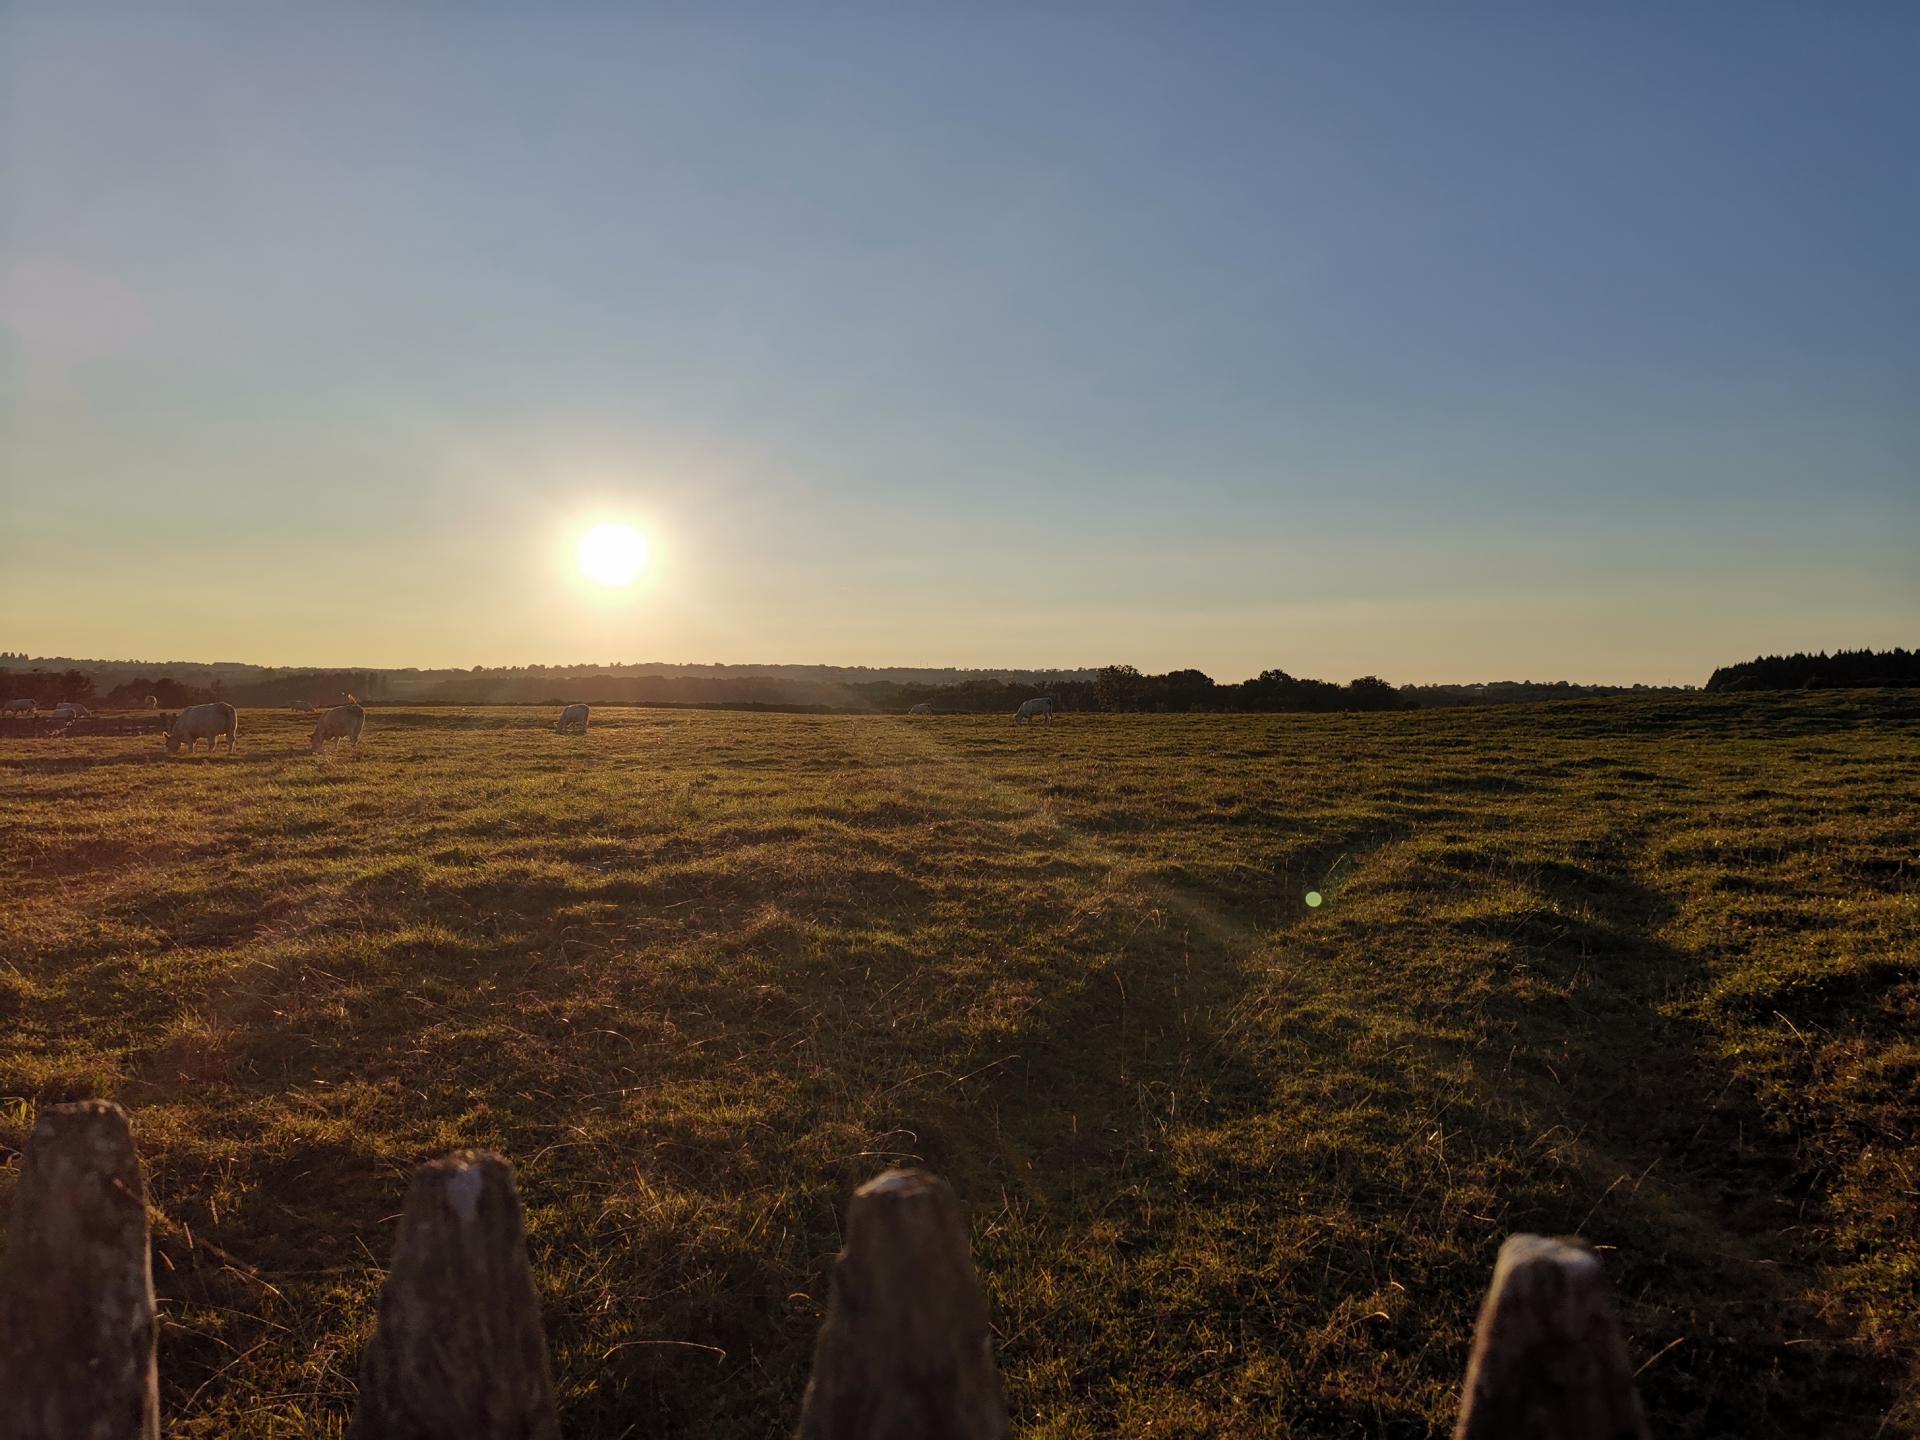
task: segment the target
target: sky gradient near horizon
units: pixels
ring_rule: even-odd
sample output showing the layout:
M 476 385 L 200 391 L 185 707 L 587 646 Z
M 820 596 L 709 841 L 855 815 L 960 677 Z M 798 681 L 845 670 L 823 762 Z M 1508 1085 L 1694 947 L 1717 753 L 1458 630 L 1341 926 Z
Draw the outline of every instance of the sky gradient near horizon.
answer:
M 991 666 L 1192 665 L 1231 681 L 1270 666 L 1329 679 L 1688 681 L 1761 652 L 1916 643 L 1920 610 L 1920 9 L 1888 5 L 1624 7 L 746 7 L 13 7 L 0 11 L 0 647 L 46 654 L 397 666 L 648 660 Z M 605 519 L 638 525 L 654 561 L 633 592 L 599 593 L 572 573 L 571 540 Z

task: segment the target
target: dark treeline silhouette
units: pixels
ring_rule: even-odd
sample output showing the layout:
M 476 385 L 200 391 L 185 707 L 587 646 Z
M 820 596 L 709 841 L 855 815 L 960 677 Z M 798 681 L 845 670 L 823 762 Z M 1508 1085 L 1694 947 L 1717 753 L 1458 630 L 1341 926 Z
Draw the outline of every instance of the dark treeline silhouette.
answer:
M 1816 688 L 1854 688 L 1920 685 L 1920 651 L 1897 648 L 1881 652 L 1865 649 L 1759 657 L 1751 661 L 1715 669 L 1705 688 L 1714 692 L 1767 689 Z
M 300 701 L 324 707 L 349 692 L 365 702 L 401 705 L 542 705 L 570 703 L 861 712 L 903 711 L 921 703 L 948 714 L 1010 711 L 1027 698 L 1049 695 L 1062 711 L 1124 713 L 1380 711 L 1536 702 L 1630 694 L 1677 693 L 1688 687 L 1620 686 L 1528 681 L 1395 686 L 1373 675 L 1342 684 L 1269 669 L 1245 681 L 1222 683 L 1194 668 L 1149 675 L 1130 665 L 1059 671 L 864 670 L 856 667 L 539 665 L 424 671 L 415 669 L 277 670 L 234 664 L 203 666 L 182 662 L 142 669 L 125 662 L 34 662 L 30 669 L 11 653 L 0 667 L 0 699 L 31 697 L 48 706 L 67 699 L 114 708 L 137 708 L 151 694 L 169 709 L 216 698 L 241 706 L 277 707 Z M 1714 671 L 1708 691 L 1920 684 L 1920 651 L 1898 650 L 1765 657 Z
M 1079 679 L 1066 674 L 1017 680 L 983 676 L 945 684 L 884 681 L 814 681 L 764 677 L 733 679 L 536 674 L 475 676 L 445 681 L 407 703 L 449 704 L 584 703 L 793 709 L 815 711 L 900 711 L 924 702 L 943 713 L 998 713 L 1040 695 L 1050 696 L 1061 711 L 1153 712 L 1390 710 L 1405 707 L 1399 691 L 1378 677 L 1364 677 L 1347 685 L 1295 678 L 1275 669 L 1240 684 L 1219 684 L 1200 671 L 1188 669 L 1150 676 L 1128 665 L 1114 665 Z
M 156 698 L 162 708 L 171 709 L 216 698 L 218 687 L 188 685 L 167 676 L 152 677 L 138 676 L 101 691 L 95 675 L 79 669 L 55 671 L 40 668 L 19 670 L 0 669 L 0 699 L 33 698 L 44 708 L 68 700 L 108 709 L 142 707 L 148 695 Z
M 100 690 L 98 677 L 83 670 L 0 669 L 0 699 L 33 698 L 44 707 L 70 700 L 110 709 L 142 707 L 149 696 L 155 697 L 163 710 L 214 700 L 225 700 L 239 706 L 281 706 L 301 699 L 317 705 L 331 705 L 348 692 L 362 698 L 377 695 L 384 686 L 378 671 L 320 671 L 292 674 L 247 684 L 228 686 L 216 677 L 211 683 L 189 683 L 165 674 L 154 676 L 138 674 Z
M 1470 685 L 1392 685 L 1376 676 L 1362 676 L 1343 685 L 1330 681 L 1297 678 L 1280 669 L 1269 669 L 1243 682 L 1220 684 L 1198 670 L 1182 669 L 1159 675 L 1146 675 L 1129 665 L 1106 666 L 1091 681 L 1059 685 L 1050 691 L 1062 708 L 1124 712 L 1354 712 L 1512 703 L 1679 690 L 1675 687 L 1581 685 L 1568 682 L 1498 682 Z M 947 708 L 949 691 L 933 690 L 913 697 Z M 1005 686 L 1006 697 L 1038 693 Z
M 1049 694 L 1061 710 L 1153 713 L 1393 710 L 1406 707 L 1400 692 L 1379 677 L 1366 676 L 1345 684 L 1297 678 L 1274 668 L 1244 682 L 1221 684 L 1197 669 L 1180 669 L 1157 675 L 1147 674 L 1130 665 L 1109 665 L 1089 680 L 1065 681 L 1044 687 L 1012 685 L 942 687 L 902 686 L 899 700 L 908 705 L 925 702 L 940 710 L 997 710 L 1038 694 Z
M 98 699 L 93 676 L 79 668 L 56 671 L 41 669 L 19 671 L 0 669 L 0 700 L 32 698 L 46 708 L 63 701 L 75 701 L 91 705 Z
M 1098 670 L 982 673 L 958 679 L 862 679 L 852 670 L 830 679 L 763 673 L 720 677 L 705 673 L 635 674 L 597 666 L 533 666 L 435 673 L 428 684 L 417 683 L 418 671 L 332 670 L 221 673 L 182 666 L 190 678 L 121 669 L 0 669 L 0 699 L 29 696 L 46 705 L 72 699 L 117 708 L 138 708 L 150 694 L 167 710 L 218 698 L 240 706 L 279 707 L 301 700 L 324 707 L 349 692 L 365 702 L 407 705 L 554 705 L 577 701 L 599 705 L 645 705 L 811 711 L 896 712 L 924 702 L 945 713 L 996 713 L 1039 695 L 1051 696 L 1060 710 L 1122 713 L 1378 711 L 1625 693 L 1628 688 L 1518 682 L 1454 686 L 1394 686 L 1372 675 L 1344 683 L 1298 678 L 1274 668 L 1242 682 L 1220 683 L 1195 668 L 1150 675 L 1126 664 Z

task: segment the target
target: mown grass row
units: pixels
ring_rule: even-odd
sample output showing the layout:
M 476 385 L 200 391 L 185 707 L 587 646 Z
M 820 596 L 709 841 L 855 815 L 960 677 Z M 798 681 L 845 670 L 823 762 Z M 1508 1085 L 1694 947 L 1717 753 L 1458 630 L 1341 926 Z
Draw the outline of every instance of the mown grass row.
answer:
M 1517 1229 L 1582 1233 L 1605 1251 L 1661 1433 L 1890 1434 L 1920 1430 L 1920 1216 L 1913 1133 L 1920 1068 L 1915 862 L 1920 832 L 1920 705 L 1897 696 L 1822 693 L 1373 716 L 1070 717 L 1028 730 L 994 719 L 599 712 L 586 738 L 559 738 L 528 712 L 373 714 L 360 756 L 307 757 L 296 717 L 246 714 L 238 758 L 167 760 L 154 745 L 112 740 L 0 744 L 0 1145 L 19 1148 L 34 1104 L 100 1094 L 131 1108 L 155 1195 L 165 1404 L 179 1434 L 334 1434 L 343 1420 L 411 1164 L 457 1145 L 497 1146 L 518 1163 L 569 1434 L 769 1435 L 792 1421 L 845 1195 L 883 1166 L 908 1160 L 941 1171 L 969 1206 L 1017 1423 L 1030 1435 L 1427 1435 L 1450 1417 L 1477 1300 L 1501 1237 Z

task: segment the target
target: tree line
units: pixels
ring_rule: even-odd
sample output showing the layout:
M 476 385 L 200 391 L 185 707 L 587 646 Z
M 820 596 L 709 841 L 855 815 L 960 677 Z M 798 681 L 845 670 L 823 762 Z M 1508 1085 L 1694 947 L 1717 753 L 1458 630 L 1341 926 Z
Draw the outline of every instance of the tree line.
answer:
M 925 702 L 941 710 L 992 711 L 1010 707 L 1041 692 L 1051 696 L 1060 710 L 1148 713 L 1299 711 L 1375 711 L 1405 708 L 1408 703 L 1396 688 L 1377 676 L 1364 676 L 1345 684 L 1296 677 L 1274 668 L 1243 682 L 1221 684 L 1195 668 L 1150 675 L 1128 664 L 1103 667 L 1089 679 L 1057 681 L 1041 689 L 998 682 L 970 682 L 952 686 L 901 686 L 889 700 L 906 706 Z
M 982 676 L 947 682 L 817 680 L 771 676 L 754 677 L 555 675 L 529 667 L 521 673 L 453 676 L 403 698 L 405 703 L 452 705 L 569 703 L 770 708 L 817 711 L 893 711 L 924 703 L 949 713 L 991 713 L 1011 709 L 1035 695 L 1050 695 L 1061 710 L 1160 713 L 1247 711 L 1376 711 L 1409 708 L 1421 702 L 1374 675 L 1344 684 L 1296 677 L 1274 668 L 1244 682 L 1221 684 L 1195 668 L 1150 675 L 1128 664 L 1095 670 L 1013 678 Z M 281 706 L 298 700 L 329 704 L 346 691 L 377 702 L 387 690 L 385 674 L 377 671 L 320 671 L 274 676 L 249 683 L 186 684 L 166 675 L 138 675 L 101 693 L 86 670 L 0 670 L 0 699 L 29 695 L 47 705 L 68 699 L 111 708 L 135 708 L 152 694 L 168 709 L 218 698 L 240 706 Z
M 1039 695 L 1050 696 L 1061 711 L 1147 712 L 1392 710 L 1410 704 L 1390 683 L 1371 675 L 1346 684 L 1299 679 L 1275 669 L 1242 683 L 1220 684 L 1199 670 L 1184 669 L 1153 676 L 1128 665 L 1112 665 L 1078 679 L 1063 675 L 1020 680 L 981 676 L 949 683 L 814 681 L 768 677 L 728 680 L 687 677 L 569 677 L 563 682 L 535 676 L 489 677 L 478 686 L 451 680 L 433 688 L 419 703 L 583 703 L 766 708 L 809 711 L 900 711 L 924 703 L 943 713 L 999 713 Z
M 1191 667 L 1155 674 L 1117 663 L 1094 671 L 980 674 L 954 680 L 746 675 L 568 673 L 537 666 L 482 673 L 450 671 L 421 688 L 395 682 L 403 672 L 366 669 L 277 672 L 237 682 L 199 672 L 190 683 L 168 674 L 0 666 L 0 700 L 31 696 L 45 706 L 69 700 L 107 708 L 138 708 L 150 694 L 167 710 L 218 698 L 240 706 L 282 706 L 299 701 L 329 705 L 347 691 L 364 700 L 436 705 L 536 704 L 646 705 L 860 712 L 904 710 L 923 703 L 952 714 L 1010 711 L 1026 699 L 1049 694 L 1061 710 L 1130 713 L 1378 711 L 1541 701 L 1636 693 L 1677 692 L 1681 687 L 1576 685 L 1568 682 L 1508 681 L 1469 685 L 1393 685 L 1375 675 L 1363 676 L 1342 684 L 1268 669 L 1245 681 L 1222 683 Z M 1898 649 L 1770 656 L 1715 670 L 1708 691 L 1920 684 L 1920 651 Z
M 320 705 L 334 703 L 345 692 L 364 698 L 378 693 L 382 683 L 377 671 L 307 672 L 229 687 L 217 678 L 209 684 L 186 683 L 167 675 L 138 675 L 101 691 L 96 675 L 75 667 L 62 670 L 0 668 L 0 700 L 32 698 L 45 708 L 68 700 L 106 709 L 140 708 L 148 696 L 154 696 L 163 710 L 223 699 L 237 706 L 280 706 L 303 700 Z
M 1735 692 L 1745 690 L 1811 688 L 1859 688 L 1920 685 L 1920 650 L 1894 649 L 1879 652 L 1869 649 L 1767 656 L 1714 670 L 1705 688 L 1712 692 Z
M 1112 665 L 1095 672 L 1090 680 L 1061 680 L 1040 690 L 1025 686 L 976 682 L 965 686 L 901 687 L 884 695 L 887 707 L 925 702 L 946 710 L 989 711 L 1011 707 L 1039 692 L 1051 695 L 1061 709 L 1129 713 L 1240 712 L 1351 712 L 1519 703 L 1641 693 L 1678 693 L 1683 687 L 1584 685 L 1567 682 L 1506 681 L 1466 685 L 1393 685 L 1377 676 L 1362 676 L 1344 684 L 1296 677 L 1281 669 L 1269 669 L 1243 682 L 1220 683 L 1195 668 L 1148 675 L 1129 665 Z

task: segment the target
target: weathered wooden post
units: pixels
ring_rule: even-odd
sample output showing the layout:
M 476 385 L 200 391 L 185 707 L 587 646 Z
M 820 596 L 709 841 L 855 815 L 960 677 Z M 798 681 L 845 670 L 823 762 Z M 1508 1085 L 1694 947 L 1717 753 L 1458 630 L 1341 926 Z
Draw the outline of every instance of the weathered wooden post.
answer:
M 6 1253 L 0 1261 L 0 1434 L 11 1440 L 158 1440 L 156 1320 L 143 1179 L 124 1110 L 110 1102 L 89 1101 L 43 1108 L 29 1139 L 13 1203 Z
M 955 1196 L 943 1181 L 922 1171 L 886 1171 L 857 1190 L 848 1213 L 845 1247 L 835 1262 L 828 1313 L 820 1331 L 799 1426 L 800 1440 L 1003 1440 L 1010 1432 L 990 1343 L 986 1305 L 971 1263 L 968 1234 Z
M 495 1153 L 458 1152 L 417 1168 L 404 1210 L 392 1268 L 383 1287 L 377 1331 L 361 1362 L 358 1405 L 347 1433 L 350 1440 L 554 1440 L 558 1435 L 545 1339 L 526 1249 L 520 1204 L 510 1165 Z
M 1490 1289 L 1480 1312 L 1454 1440 L 1649 1440 L 1623 1338 L 1612 1313 L 1598 1259 L 1583 1245 L 1526 1234 L 1511 1236 L 1501 1247 Z

